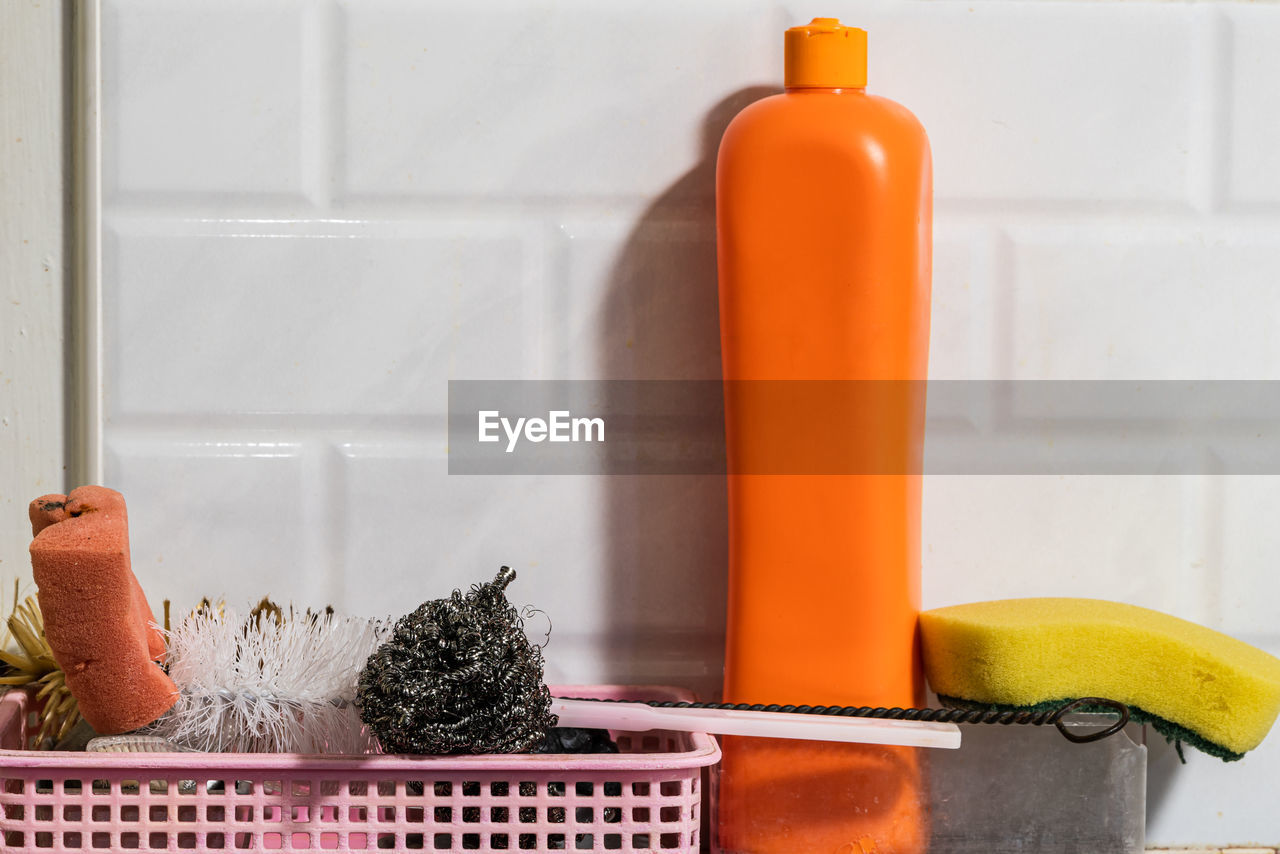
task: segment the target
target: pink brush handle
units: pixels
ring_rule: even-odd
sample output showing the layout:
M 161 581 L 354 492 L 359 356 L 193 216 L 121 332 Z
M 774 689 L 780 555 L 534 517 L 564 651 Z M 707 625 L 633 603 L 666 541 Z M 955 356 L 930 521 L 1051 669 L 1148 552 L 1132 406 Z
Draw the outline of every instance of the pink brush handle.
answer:
M 558 718 L 559 726 L 634 731 L 662 730 L 778 738 L 783 738 L 954 749 L 961 745 L 960 729 L 955 724 L 851 717 L 838 717 L 797 713 L 654 707 L 639 703 L 602 702 L 553 698 L 551 710 Z

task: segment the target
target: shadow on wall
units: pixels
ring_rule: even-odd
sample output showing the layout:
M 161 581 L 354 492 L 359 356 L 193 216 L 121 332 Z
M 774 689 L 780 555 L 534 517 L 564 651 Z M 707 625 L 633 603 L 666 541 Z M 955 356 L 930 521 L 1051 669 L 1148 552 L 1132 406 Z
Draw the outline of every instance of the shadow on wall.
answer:
M 604 607 L 612 630 L 605 649 L 612 671 L 632 682 L 673 684 L 694 689 L 703 697 L 719 697 L 722 682 L 727 566 L 727 509 L 723 476 L 684 475 L 614 476 L 607 479 L 605 501 L 607 580 Z M 721 379 L 715 231 L 715 176 L 717 151 L 726 126 L 745 105 L 782 90 L 771 87 L 752 87 L 719 101 L 705 118 L 700 161 L 653 202 L 638 219 L 611 271 L 598 329 L 597 375 L 611 379 Z

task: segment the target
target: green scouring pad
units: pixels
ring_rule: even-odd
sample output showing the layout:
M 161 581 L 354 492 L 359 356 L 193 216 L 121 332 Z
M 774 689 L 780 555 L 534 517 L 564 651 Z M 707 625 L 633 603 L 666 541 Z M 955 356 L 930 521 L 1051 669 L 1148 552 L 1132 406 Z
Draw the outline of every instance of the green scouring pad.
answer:
M 1231 762 L 1261 743 L 1280 712 L 1280 659 L 1226 635 L 1156 611 L 1109 601 L 1069 598 L 1040 598 L 992 601 L 934 609 L 920 615 L 925 672 L 931 686 L 944 702 L 1007 708 L 1052 708 L 1079 697 L 1100 697 L 1126 703 L 1133 719 L 1149 723 L 1163 735 Z

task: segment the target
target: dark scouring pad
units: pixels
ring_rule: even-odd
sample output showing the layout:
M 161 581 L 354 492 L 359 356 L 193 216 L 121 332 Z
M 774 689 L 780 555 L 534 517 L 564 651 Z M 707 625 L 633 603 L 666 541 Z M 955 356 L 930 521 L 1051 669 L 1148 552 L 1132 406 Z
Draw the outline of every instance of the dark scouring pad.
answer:
M 370 657 L 359 680 L 356 702 L 363 719 L 387 753 L 438 754 L 527 752 L 539 745 L 556 721 L 550 710 L 551 697 L 543 681 L 542 649 L 527 640 L 519 613 L 506 599 L 504 591 L 516 574 L 508 566 L 502 568 L 493 582 L 473 586 L 466 595 L 456 589 L 450 597 L 427 602 L 397 622 L 390 639 Z

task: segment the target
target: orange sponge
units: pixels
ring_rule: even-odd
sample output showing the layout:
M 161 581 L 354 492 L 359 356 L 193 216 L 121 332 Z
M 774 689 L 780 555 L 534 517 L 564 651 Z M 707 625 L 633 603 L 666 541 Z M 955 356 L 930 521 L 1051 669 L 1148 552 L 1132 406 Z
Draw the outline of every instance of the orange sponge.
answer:
M 129 732 L 154 721 L 178 699 L 176 686 L 155 662 L 164 656 L 165 644 L 144 595 L 131 570 L 125 502 L 120 493 L 103 487 L 87 486 L 72 491 L 68 496 L 48 495 L 31 502 L 29 513 L 35 537 L 30 550 L 48 642 L 86 721 L 101 735 Z

